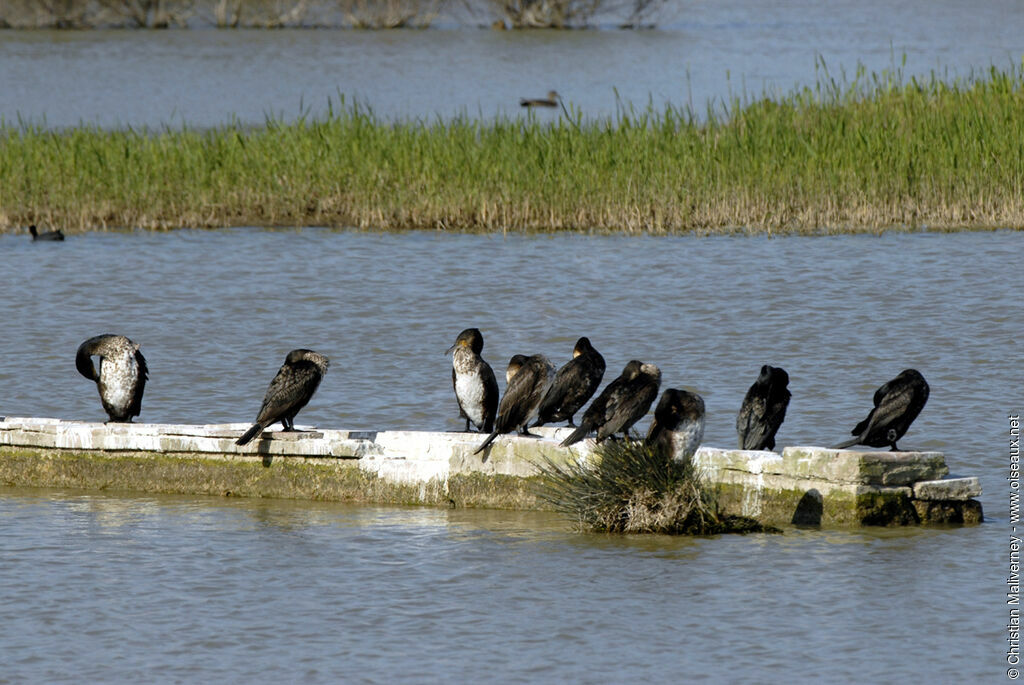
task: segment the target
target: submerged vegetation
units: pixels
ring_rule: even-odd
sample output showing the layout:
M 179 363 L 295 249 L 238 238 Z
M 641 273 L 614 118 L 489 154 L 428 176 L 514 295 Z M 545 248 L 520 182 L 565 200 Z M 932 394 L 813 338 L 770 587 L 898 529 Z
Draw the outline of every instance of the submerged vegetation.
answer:
M 596 458 L 592 462 L 574 463 L 564 466 L 549 461 L 539 464 L 540 476 L 537 495 L 575 523 L 583 531 L 622 533 L 648 533 L 704 535 L 779 531 L 746 517 L 722 515 L 718 510 L 714 494 L 703 482 L 691 459 L 681 461 L 670 458 L 663 446 L 653 446 L 637 440 L 606 440 L 595 449 Z
M 946 229 L 1024 225 L 1024 72 L 993 70 L 956 82 L 860 72 L 849 82 L 824 75 L 817 84 L 782 97 L 712 103 L 701 113 L 687 107 L 637 111 L 625 105 L 615 118 L 592 120 L 569 108 L 552 124 L 532 115 L 525 118 L 384 121 L 359 104 L 344 103 L 321 117 L 249 127 L 233 124 L 213 129 L 109 130 L 87 127 L 59 131 L 25 123 L 0 122 L 0 226 L 9 229 L 32 223 L 65 229 L 211 227 L 230 225 L 322 225 L 376 229 L 520 230 L 662 232 L 824 232 L 875 231 L 895 227 Z

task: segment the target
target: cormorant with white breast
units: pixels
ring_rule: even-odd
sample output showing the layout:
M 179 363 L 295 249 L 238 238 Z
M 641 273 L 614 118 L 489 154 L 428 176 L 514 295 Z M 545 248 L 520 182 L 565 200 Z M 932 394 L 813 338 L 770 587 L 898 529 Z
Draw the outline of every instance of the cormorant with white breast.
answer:
M 893 379 L 882 385 L 874 394 L 874 407 L 865 419 L 858 423 L 850 433 L 856 437 L 836 446 L 835 449 L 843 449 L 856 444 L 874 447 L 890 446 L 891 451 L 898 451 L 897 440 L 901 438 L 926 404 L 930 391 L 929 386 L 922 375 L 915 369 L 906 369 Z
M 33 241 L 64 241 L 65 237 L 60 229 L 39 233 L 35 224 L 31 224 L 28 229 Z
M 505 392 L 500 402 L 494 428 L 486 440 L 475 450 L 474 454 L 481 452 L 499 435 L 518 429 L 521 435 L 531 435 L 527 429 L 527 425 L 534 417 L 539 405 L 555 375 L 555 367 L 544 355 L 538 354 L 528 357 L 516 354 L 510 361 L 506 374 L 507 383 Z
M 466 431 L 470 432 L 470 423 L 474 424 L 478 430 L 489 433 L 493 428 L 498 406 L 499 390 L 492 368 L 481 356 L 484 341 L 481 332 L 474 327 L 462 331 L 446 353 L 454 352 L 452 362 L 452 381 L 460 411 L 460 418 L 466 418 Z
M 138 346 L 125 336 L 110 334 L 104 334 L 88 339 L 79 346 L 76 356 L 76 368 L 85 377 L 96 382 L 103 407 L 109 418 L 109 422 L 131 422 L 133 417 L 139 416 L 145 385 L 148 378 L 148 365 Z M 99 372 L 94 365 L 92 356 L 99 356 Z
M 573 416 L 595 393 L 602 379 L 606 367 L 604 359 L 592 345 L 587 337 L 580 337 L 574 346 L 573 358 L 559 369 L 552 384 L 542 400 L 538 410 L 538 419 L 535 426 L 566 420 L 569 427 L 574 427 Z
M 561 443 L 562 446 L 568 446 L 582 440 L 592 431 L 596 431 L 596 437 L 598 442 L 620 431 L 628 437 L 628 431 L 631 426 L 644 416 L 657 396 L 662 374 L 657 366 L 632 359 L 625 367 L 621 375 L 610 383 L 587 409 L 582 418 L 580 426 Z
M 736 420 L 736 428 L 739 438 L 739 448 L 743 450 L 773 450 L 775 446 L 775 436 L 785 417 L 791 394 L 787 387 L 789 380 L 787 372 L 781 368 L 763 365 L 757 379 L 749 388 L 745 396 Z
M 705 423 L 705 405 L 703 399 L 697 394 L 684 390 L 668 388 L 663 393 L 654 413 L 654 417 L 646 437 L 646 444 L 664 447 L 671 458 L 681 461 L 688 459 L 695 453 L 703 438 Z
M 329 366 L 328 357 L 308 349 L 295 349 L 288 353 L 283 364 L 270 384 L 267 390 L 255 424 L 236 441 L 236 445 L 245 445 L 259 435 L 268 426 L 277 421 L 281 421 L 284 431 L 295 431 L 293 421 L 298 412 L 308 403 L 318 387 Z

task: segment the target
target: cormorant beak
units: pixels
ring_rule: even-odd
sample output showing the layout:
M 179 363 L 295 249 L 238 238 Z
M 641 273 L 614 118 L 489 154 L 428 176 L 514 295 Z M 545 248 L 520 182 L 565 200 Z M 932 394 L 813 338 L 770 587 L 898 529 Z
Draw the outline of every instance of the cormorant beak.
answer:
M 452 352 L 455 348 L 459 346 L 459 345 L 458 341 L 446 350 L 444 354 L 446 356 Z

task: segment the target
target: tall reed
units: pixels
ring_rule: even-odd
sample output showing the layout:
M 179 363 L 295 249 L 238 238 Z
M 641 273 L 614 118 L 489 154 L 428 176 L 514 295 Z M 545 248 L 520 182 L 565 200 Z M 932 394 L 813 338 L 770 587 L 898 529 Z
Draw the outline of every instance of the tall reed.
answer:
M 257 129 L 232 123 L 215 129 L 105 130 L 87 126 L 59 131 L 22 123 L 0 123 L 0 227 L 43 223 L 68 229 L 249 225 L 332 225 L 384 230 L 403 229 L 670 232 L 848 232 L 903 228 L 960 229 L 986 227 L 1024 227 L 1024 82 L 1021 69 L 992 70 L 954 82 L 858 71 L 852 79 L 835 79 L 823 69 L 817 84 L 777 99 L 751 98 L 712 103 L 699 115 L 692 108 L 622 109 L 614 119 L 584 119 L 577 111 L 551 125 L 534 118 L 485 121 L 469 118 L 387 122 L 362 105 L 344 102 L 321 118 L 304 117 L 289 123 L 271 120 Z

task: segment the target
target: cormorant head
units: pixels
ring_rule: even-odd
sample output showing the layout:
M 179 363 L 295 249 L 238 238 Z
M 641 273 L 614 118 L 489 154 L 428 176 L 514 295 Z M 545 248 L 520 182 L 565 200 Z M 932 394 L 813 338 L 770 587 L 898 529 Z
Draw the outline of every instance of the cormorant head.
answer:
M 914 381 L 920 383 L 925 381 L 924 377 L 920 372 L 913 368 L 909 368 L 902 371 L 898 376 L 909 381 Z
M 481 332 L 476 328 L 469 328 L 464 330 L 458 335 L 454 344 L 447 350 L 445 354 L 449 354 L 458 347 L 467 347 L 477 354 L 482 353 L 483 343 L 483 338 Z
M 660 385 L 661 375 L 660 369 L 656 365 L 648 363 L 643 363 L 640 370 L 644 374 L 652 378 L 657 383 Z
M 669 388 L 664 391 L 655 411 L 655 417 L 659 424 L 670 430 L 674 429 L 678 425 L 681 407 L 681 392 L 674 388 Z
M 574 347 L 573 354 L 573 358 L 577 357 L 593 349 L 593 348 L 588 338 L 584 336 L 579 338 Z
M 37 237 L 38 233 L 37 232 L 37 228 L 35 224 L 31 224 L 28 228 L 29 233 L 30 233 L 33 238 Z
M 705 406 L 702 397 L 698 394 L 683 390 L 679 392 L 679 400 L 680 412 L 683 417 L 692 420 L 698 420 L 705 412 Z
M 772 384 L 778 387 L 784 388 L 788 386 L 789 380 L 788 373 L 780 367 L 772 367 L 766 367 L 769 371 Z
M 506 371 L 506 383 L 511 382 L 511 380 L 528 360 L 527 356 L 520 354 L 516 354 L 509 361 Z
M 638 360 L 631 360 L 625 366 L 621 375 L 628 380 L 634 379 L 640 375 L 643 363 Z
M 299 348 L 288 353 L 285 361 L 285 365 L 292 366 L 303 361 L 309 362 L 317 366 L 321 374 L 325 374 L 330 364 L 329 359 L 325 356 L 309 349 Z

